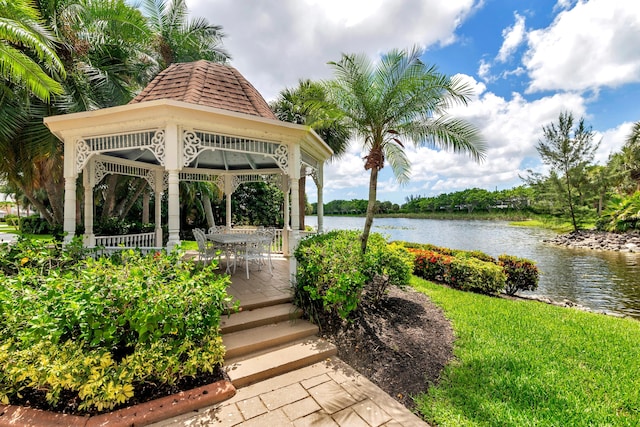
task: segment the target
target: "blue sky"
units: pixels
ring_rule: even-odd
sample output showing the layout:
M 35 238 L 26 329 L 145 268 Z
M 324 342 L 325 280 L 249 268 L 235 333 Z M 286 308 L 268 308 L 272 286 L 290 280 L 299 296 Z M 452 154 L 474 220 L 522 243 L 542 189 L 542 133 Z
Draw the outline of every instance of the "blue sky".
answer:
M 475 187 L 491 190 L 513 187 L 522 183 L 519 177 L 529 169 L 545 172 L 535 149 L 543 127 L 556 120 L 561 111 L 571 111 L 576 118 L 583 117 L 602 141 L 595 160 L 603 162 L 622 146 L 633 122 L 640 120 L 640 0 L 262 0 L 258 2 L 222 0 L 186 0 L 192 16 L 204 16 L 212 23 L 222 25 L 227 36 L 224 43 L 234 58 L 231 63 L 270 101 L 284 88 L 296 86 L 299 78 L 326 79 L 332 77 L 327 61 L 339 60 L 341 53 L 364 53 L 374 58 L 391 49 L 417 45 L 425 49 L 424 62 L 437 65 L 441 72 L 464 79 L 476 88 L 476 98 L 466 107 L 456 107 L 450 113 L 468 120 L 478 126 L 488 144 L 487 160 L 479 165 L 462 155 L 425 148 L 409 150 L 412 166 L 412 180 L 400 187 L 387 166 L 380 173 L 378 199 L 402 204 L 409 195 L 432 195 Z M 368 174 L 364 169 L 359 142 L 354 140 L 345 158 L 326 165 L 324 200 L 367 198 Z M 308 179 L 307 193 L 310 201 L 316 201 L 316 189 Z

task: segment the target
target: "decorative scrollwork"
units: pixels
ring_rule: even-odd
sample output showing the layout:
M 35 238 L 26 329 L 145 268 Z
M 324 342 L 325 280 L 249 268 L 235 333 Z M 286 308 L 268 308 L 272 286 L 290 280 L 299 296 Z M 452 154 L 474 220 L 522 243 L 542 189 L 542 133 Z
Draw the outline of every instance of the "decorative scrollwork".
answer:
M 150 144 L 149 148 L 153 153 L 158 161 L 163 167 L 165 164 L 165 130 L 157 130 L 154 134 Z
M 151 188 L 151 189 L 155 191 L 155 172 L 151 170 L 149 170 L 144 177 L 144 178 L 148 183 Z
M 188 166 L 198 155 L 204 148 L 199 137 L 197 136 L 195 132 L 186 129 L 183 133 L 183 144 L 184 166 Z
M 318 173 L 317 169 L 313 168 L 310 168 L 308 174 L 309 175 L 311 176 L 316 186 L 316 187 L 320 187 L 320 185 L 318 181 Z
M 232 175 L 232 186 L 231 191 L 232 193 L 236 191 L 239 186 L 243 183 L 242 179 L 238 176 L 234 175 L 233 177 Z
M 163 191 L 166 192 L 168 191 L 169 181 L 169 176 L 168 172 L 164 172 L 163 177 Z
M 105 164 L 102 162 L 95 162 L 94 167 L 94 181 L 95 185 L 99 184 L 104 177 L 106 175 L 109 173 L 106 168 Z
M 225 189 L 225 183 L 224 176 L 220 175 L 218 175 L 213 182 L 224 195 Z
M 76 165 L 78 173 L 84 168 L 92 153 L 91 148 L 85 140 L 79 139 L 76 144 Z
M 274 152 L 274 158 L 278 166 L 286 173 L 288 172 L 288 164 L 289 158 L 288 154 L 289 154 L 288 146 L 284 145 L 279 145 Z

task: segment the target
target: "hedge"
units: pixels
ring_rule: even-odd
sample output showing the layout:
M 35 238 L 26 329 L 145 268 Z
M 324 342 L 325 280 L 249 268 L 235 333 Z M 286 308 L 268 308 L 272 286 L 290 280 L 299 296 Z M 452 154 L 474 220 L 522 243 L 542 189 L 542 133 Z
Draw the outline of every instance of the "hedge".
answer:
M 110 409 L 130 399 L 137 384 L 172 384 L 184 377 L 210 372 L 223 361 L 224 349 L 219 330 L 220 315 L 232 304 L 226 290 L 230 279 L 216 273 L 213 266 L 202 266 L 181 260 L 181 254 L 159 252 L 144 256 L 130 249 L 110 258 L 84 258 L 74 262 L 68 262 L 75 257 L 63 250 L 22 242 L 19 246 L 24 251 L 15 254 L 6 249 L 1 255 L 5 266 L 0 276 L 3 285 L 0 289 L 0 402 L 10 403 L 27 389 L 46 391 L 46 398 L 53 407 L 62 400 L 77 399 L 79 410 L 98 411 Z M 50 264 L 45 266 L 42 260 L 50 256 Z
M 417 244 L 402 242 L 414 256 L 414 274 L 425 279 L 445 283 L 458 289 L 488 294 L 496 294 L 502 292 L 512 295 L 521 290 L 534 290 L 538 287 L 539 272 L 533 261 L 508 255 L 501 255 L 497 260 L 490 256 L 479 251 L 465 251 L 442 248 L 428 244 Z

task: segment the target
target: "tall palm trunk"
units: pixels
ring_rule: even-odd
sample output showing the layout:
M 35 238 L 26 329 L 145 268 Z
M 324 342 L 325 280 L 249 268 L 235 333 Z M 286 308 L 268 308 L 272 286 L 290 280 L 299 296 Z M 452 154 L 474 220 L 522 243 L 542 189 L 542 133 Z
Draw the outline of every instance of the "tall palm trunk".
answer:
M 374 167 L 369 170 L 371 170 L 369 186 L 369 196 L 365 221 L 363 233 L 361 237 L 361 250 L 363 254 L 365 253 L 370 232 L 372 225 L 375 211 L 377 196 L 378 167 Z
M 203 194 L 203 205 L 207 222 L 209 228 L 210 227 L 215 226 L 215 221 L 211 204 L 211 200 L 209 196 L 207 194 Z

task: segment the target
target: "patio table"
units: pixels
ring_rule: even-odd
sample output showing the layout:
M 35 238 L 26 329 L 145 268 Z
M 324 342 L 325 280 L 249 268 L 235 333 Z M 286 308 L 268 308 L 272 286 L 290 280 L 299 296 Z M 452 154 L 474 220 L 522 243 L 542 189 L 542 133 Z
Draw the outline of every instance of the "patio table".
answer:
M 225 272 L 230 273 L 230 255 L 233 251 L 235 255 L 235 247 L 244 245 L 248 242 L 255 238 L 255 235 L 250 233 L 217 233 L 213 234 L 207 234 L 205 238 L 215 243 L 225 246 L 225 256 L 227 260 L 227 266 Z M 236 261 L 234 256 L 234 272 L 235 270 L 235 263 Z
M 273 236 L 259 233 L 215 233 L 206 235 L 207 239 L 217 244 L 225 247 L 225 255 L 227 262 L 226 273 L 230 273 L 230 254 L 234 253 L 234 271 L 235 273 L 239 249 L 242 249 L 242 258 L 246 261 L 247 279 L 249 275 L 248 261 L 253 260 L 264 261 L 268 263 L 270 271 L 273 269 L 270 248 Z M 268 249 L 264 250 L 265 246 Z

